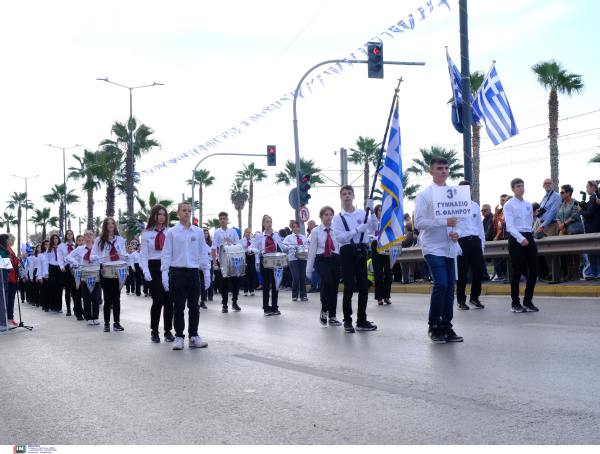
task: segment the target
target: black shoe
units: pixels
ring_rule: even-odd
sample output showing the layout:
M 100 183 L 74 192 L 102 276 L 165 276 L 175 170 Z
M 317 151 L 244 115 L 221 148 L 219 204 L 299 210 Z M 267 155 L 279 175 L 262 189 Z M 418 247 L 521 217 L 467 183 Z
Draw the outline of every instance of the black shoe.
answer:
M 315 289 L 311 288 L 306 292 L 309 293 L 315 293 L 318 291 Z
M 228 306 L 225 304 L 223 304 L 222 307 L 222 313 L 228 313 Z
M 356 330 L 359 331 L 369 331 L 376 330 L 377 326 L 366 320 L 361 322 L 357 322 L 356 326 Z
M 325 312 L 321 311 L 320 314 L 320 321 L 321 325 L 325 326 L 327 325 L 328 313 L 329 312 Z
M 207 307 L 204 301 L 201 301 L 200 306 L 198 306 L 202 309 L 207 309 Z
M 208 301 L 211 301 L 212 303 L 213 299 L 212 297 L 208 297 Z
M 440 344 L 446 343 L 446 339 L 442 332 L 442 330 L 436 327 L 429 327 L 428 334 L 429 337 L 433 343 Z
M 463 337 L 456 335 L 456 334 L 453 329 L 447 329 L 443 331 L 445 339 L 448 342 L 461 342 L 463 341 Z
M 114 324 L 113 322 L 113 330 L 116 331 L 123 331 L 124 329 L 120 324 L 119 322 L 115 322 Z
M 306 302 L 304 301 L 308 301 L 308 299 L 305 295 L 304 297 L 301 297 L 301 301 Z
M 485 306 L 481 304 L 482 303 L 477 300 L 470 300 L 469 303 L 472 306 L 476 309 L 483 309 Z
M 511 306 L 511 312 L 520 313 L 527 312 L 527 310 L 519 303 L 513 303 Z
M 105 323 L 104 326 L 104 332 L 110 332 L 110 325 L 109 323 Z
M 351 321 L 344 321 L 344 329 L 346 333 L 354 333 L 355 331 Z
M 165 342 L 174 342 L 175 338 L 171 333 L 170 331 L 166 331 L 164 334 L 164 338 Z
M 273 313 L 271 309 L 272 308 L 265 308 L 264 310 L 264 314 L 265 316 L 269 316 L 273 315 Z
M 273 309 L 272 311 L 272 315 L 281 315 L 281 312 L 277 309 Z
M 76 319 L 79 321 L 81 321 L 85 319 L 81 316 L 77 316 Z
M 160 343 L 160 338 L 157 331 L 151 331 L 151 342 L 154 343 Z
M 465 302 L 458 301 L 457 304 L 457 309 L 462 310 L 468 310 L 470 309 L 466 304 Z
M 235 301 L 232 305 L 232 310 L 237 312 L 241 311 L 241 309 L 237 303 Z
M 50 312 L 50 310 L 48 309 L 44 309 L 44 312 Z
M 72 316 L 72 314 L 70 310 L 67 310 L 66 315 L 67 316 Z
M 527 303 L 523 303 L 523 307 L 527 309 L 528 311 L 537 312 L 540 310 L 530 302 Z

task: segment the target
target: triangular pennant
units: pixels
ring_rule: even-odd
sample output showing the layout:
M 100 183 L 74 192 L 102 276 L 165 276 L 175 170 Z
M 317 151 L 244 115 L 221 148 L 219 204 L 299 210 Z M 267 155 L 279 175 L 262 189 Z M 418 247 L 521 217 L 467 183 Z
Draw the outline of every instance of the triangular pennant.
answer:
M 278 291 L 281 283 L 283 273 L 283 269 L 279 268 L 275 268 L 274 271 L 276 287 L 276 288 Z
M 127 273 L 127 268 L 121 268 L 117 270 L 119 278 L 120 286 L 120 290 L 121 290 L 126 281 Z
M 79 270 L 75 270 L 74 273 L 74 277 L 76 285 L 76 289 L 80 289 L 79 288 L 81 281 L 81 271 Z
M 239 277 L 240 275 L 240 271 L 241 263 L 242 259 L 239 257 L 232 257 L 232 260 L 235 267 L 237 276 Z
M 391 246 L 389 250 L 390 252 L 390 267 L 393 267 L 400 252 L 400 250 L 395 247 Z
M 86 278 L 86 282 L 89 292 L 92 293 L 94 288 L 96 278 L 95 276 L 91 276 Z

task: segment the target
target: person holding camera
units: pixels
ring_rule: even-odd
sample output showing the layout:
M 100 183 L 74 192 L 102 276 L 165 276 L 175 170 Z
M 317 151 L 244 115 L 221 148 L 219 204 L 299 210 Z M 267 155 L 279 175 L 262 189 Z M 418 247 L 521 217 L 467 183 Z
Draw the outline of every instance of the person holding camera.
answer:
M 597 202 L 598 182 L 594 180 L 589 180 L 586 185 L 586 192 L 590 197 L 589 201 L 585 203 L 585 196 L 584 194 L 578 207 L 579 213 L 582 216 L 585 229 L 585 233 L 596 233 L 600 232 L 600 206 Z M 586 276 L 585 279 L 588 280 L 596 279 L 600 278 L 600 255 L 588 253 L 590 275 Z
M 562 202 L 558 209 L 557 216 L 558 227 L 560 232 L 559 236 L 579 234 L 583 233 L 583 226 L 580 215 L 578 211 L 578 203 L 572 197 L 573 191 L 573 187 L 568 184 L 561 186 L 560 194 Z M 563 281 L 575 280 L 579 280 L 578 269 L 579 271 L 580 258 L 580 254 L 571 254 L 565 256 L 567 263 L 567 268 L 568 274 Z
M 538 229 L 536 229 L 535 234 L 536 238 L 539 239 L 550 236 L 558 236 L 559 232 L 557 220 L 557 212 L 561 202 L 561 198 L 559 194 L 553 190 L 553 183 L 552 179 L 548 178 L 543 181 L 543 188 L 547 192 L 540 203 L 540 207 L 537 216 L 541 223 Z M 549 271 L 548 275 L 541 280 L 552 280 L 552 256 L 547 255 L 545 258 Z

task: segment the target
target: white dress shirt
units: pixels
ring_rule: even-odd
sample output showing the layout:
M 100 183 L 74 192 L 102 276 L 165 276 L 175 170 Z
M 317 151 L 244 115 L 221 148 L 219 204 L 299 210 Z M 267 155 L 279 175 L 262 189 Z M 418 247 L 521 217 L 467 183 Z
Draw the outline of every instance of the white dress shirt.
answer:
M 484 250 L 485 244 L 485 233 L 483 227 L 483 223 L 480 214 L 480 207 L 476 202 L 472 201 L 472 216 L 465 218 L 459 218 L 455 230 L 455 232 L 459 233 L 459 239 L 468 236 L 476 236 L 480 238 L 483 251 Z
M 257 234 L 253 240 L 251 245 L 254 250 L 255 248 L 255 263 L 260 263 L 260 255 L 262 255 L 265 248 L 265 240 L 267 237 L 264 232 L 262 232 Z M 277 249 L 278 246 L 281 251 L 286 252 L 289 250 L 289 246 L 283 243 L 281 238 L 278 233 L 273 231 L 273 237 Z
M 47 275 L 48 275 L 48 258 L 47 253 L 40 253 L 37 258 L 38 259 L 36 277 L 39 280 L 43 278 Z
M 163 281 L 167 278 L 170 267 L 185 268 L 192 268 L 201 269 L 205 272 L 210 271 L 210 262 L 207 255 L 207 248 L 203 230 L 193 225 L 186 229 L 180 222 L 175 227 L 171 228 L 167 233 L 161 256 L 161 268 Z
M 239 244 L 241 244 L 243 248 L 245 253 L 251 253 L 249 254 L 257 253 L 258 251 L 252 248 L 252 243 L 253 239 L 252 237 L 248 239 L 244 237 L 240 240 Z
M 65 242 L 66 243 L 61 243 L 58 248 L 59 267 L 64 268 L 66 264 L 65 259 L 69 254 L 68 248 L 69 244 Z M 76 243 L 73 242 L 70 244 L 72 247 L 73 252 L 77 247 Z
M 162 250 L 157 250 L 155 247 L 155 240 L 158 233 L 156 230 L 146 230 L 142 233 L 140 241 L 141 247 L 139 263 L 141 268 L 145 273 L 148 269 L 148 260 L 160 260 L 162 255 Z M 163 232 L 165 239 L 169 228 L 165 228 Z
M 127 266 L 131 268 L 135 273 L 135 259 L 132 253 L 127 258 Z
M 293 233 L 284 238 L 283 243 L 290 246 L 289 255 L 289 260 L 291 261 L 298 260 L 295 255 L 295 247 L 298 246 L 298 236 L 302 242 L 304 246 L 309 246 L 308 239 L 303 235 L 297 235 Z M 300 260 L 306 260 L 305 258 Z
M 228 228 L 224 231 L 221 227 L 217 229 L 213 236 L 212 244 L 211 249 L 216 250 L 218 255 L 219 248 L 226 243 L 224 238 L 229 238 L 234 245 L 240 242 L 239 236 L 235 230 L 231 228 Z
M 415 223 L 415 227 L 419 232 L 419 238 L 423 255 L 427 254 L 451 258 L 455 258 L 455 247 L 449 235 L 453 228 L 447 226 L 447 219 L 435 219 L 432 189 L 436 184 L 433 182 L 418 194 L 416 198 L 414 215 Z
M 101 264 L 111 262 L 110 255 L 111 247 L 111 243 L 107 241 L 102 250 L 100 247 L 100 242 L 101 238 L 99 236 L 95 241 L 92 250 L 92 254 L 98 256 Z M 115 236 L 113 239 L 118 254 L 120 255 L 119 260 L 125 260 L 128 255 L 126 251 L 125 243 L 124 239 L 120 236 Z
M 134 252 L 130 255 L 132 255 L 134 260 L 134 264 L 140 264 L 140 258 L 141 260 L 140 253 L 138 251 L 134 250 Z
M 59 248 L 57 247 L 53 247 L 47 251 L 48 257 L 47 256 L 48 261 L 48 265 L 52 265 L 62 267 L 64 266 L 60 256 L 59 255 Z M 56 255 L 55 252 L 55 248 L 56 250 Z
M 65 257 L 65 261 L 69 264 L 73 266 L 90 265 L 96 265 L 100 263 L 99 258 L 92 253 L 93 247 L 89 248 L 90 252 L 90 256 L 89 259 L 84 261 L 84 256 L 88 253 L 88 248 L 85 244 L 81 246 L 78 246 L 75 250 Z
M 30 279 L 34 279 L 35 278 L 34 274 L 34 270 L 37 268 L 38 258 L 33 255 L 28 257 L 29 266 L 28 273 Z
M 504 216 L 507 230 L 520 244 L 525 239 L 521 232 L 527 232 L 531 233 L 532 227 L 533 211 L 532 204 L 525 200 L 520 200 L 514 197 L 504 204 Z
M 334 217 L 332 224 L 334 233 L 341 247 L 350 244 L 352 239 L 356 245 L 360 242 L 361 233 L 357 233 L 355 229 L 359 226 L 363 224 L 366 213 L 361 209 L 355 208 L 353 213 L 348 213 L 342 208 L 339 214 Z M 368 243 L 369 239 L 368 230 L 376 230 L 378 221 L 374 213 L 373 213 L 368 217 L 367 224 L 368 229 L 363 236 L 363 243 Z M 346 231 L 346 230 L 341 218 L 342 214 L 346 222 L 350 231 Z
M 307 276 L 310 276 L 314 267 L 315 257 L 320 254 L 324 254 L 325 250 L 325 245 L 327 238 L 327 234 L 324 224 L 321 224 L 311 232 L 311 239 L 307 267 Z M 340 246 L 333 232 L 333 222 L 330 227 L 330 235 L 332 239 L 334 248 L 331 254 L 339 254 L 340 250 Z

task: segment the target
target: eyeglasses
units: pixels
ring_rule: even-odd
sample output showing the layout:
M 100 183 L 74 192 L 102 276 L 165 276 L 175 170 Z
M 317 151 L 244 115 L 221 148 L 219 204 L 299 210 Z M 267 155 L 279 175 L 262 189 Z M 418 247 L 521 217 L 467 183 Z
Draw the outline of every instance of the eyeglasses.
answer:
M 482 212 L 490 211 L 490 209 L 481 209 L 481 213 Z
M 560 192 L 561 195 L 566 193 L 564 192 Z
M 552 185 L 552 182 L 544 182 L 543 185 Z
M 94 235 L 90 233 L 86 233 L 86 234 L 83 235 L 85 236 L 92 236 Z

